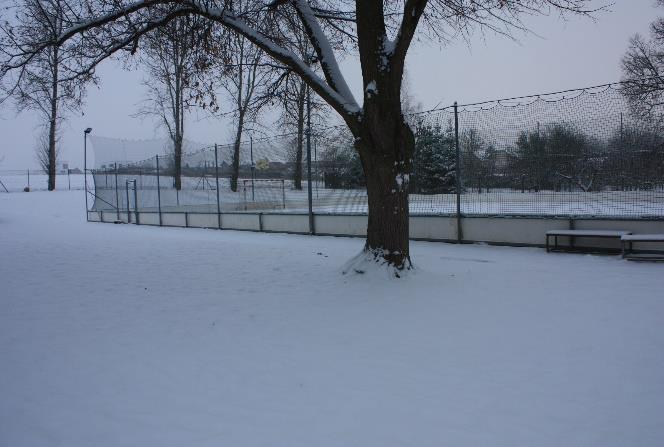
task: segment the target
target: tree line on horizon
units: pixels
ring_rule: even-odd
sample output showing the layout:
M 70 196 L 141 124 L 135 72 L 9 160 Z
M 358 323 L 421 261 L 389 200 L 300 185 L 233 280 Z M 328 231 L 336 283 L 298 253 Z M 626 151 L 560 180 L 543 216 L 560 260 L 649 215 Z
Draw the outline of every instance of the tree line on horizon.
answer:
M 664 187 L 664 134 L 655 128 L 633 125 L 616 128 L 604 139 L 589 135 L 571 123 L 555 122 L 533 129 L 519 131 L 515 141 L 508 142 L 485 136 L 476 128 L 465 128 L 459 134 L 460 164 L 462 192 L 490 192 L 496 188 L 523 192 L 556 191 L 569 191 L 593 192 L 605 190 L 650 190 Z M 415 147 L 410 184 L 410 194 L 456 194 L 456 150 L 454 128 L 451 122 L 446 125 L 421 123 L 415 126 Z M 360 160 L 351 149 L 350 144 L 328 152 L 322 167 L 325 186 L 331 188 L 353 189 L 365 187 Z

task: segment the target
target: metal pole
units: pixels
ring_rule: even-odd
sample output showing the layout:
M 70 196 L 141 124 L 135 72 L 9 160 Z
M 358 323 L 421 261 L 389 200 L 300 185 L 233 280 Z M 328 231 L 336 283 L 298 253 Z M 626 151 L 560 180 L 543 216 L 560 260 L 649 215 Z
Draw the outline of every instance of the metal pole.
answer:
M 308 196 L 309 226 L 309 230 L 310 234 L 315 234 L 313 208 L 312 185 L 311 149 L 311 106 L 310 89 L 307 85 L 307 134 L 306 132 L 307 139 L 306 143 L 307 147 L 307 152 Z
M 455 101 L 454 106 L 455 132 L 456 168 L 456 208 L 457 230 L 457 242 L 460 243 L 463 241 L 463 236 L 461 214 L 461 160 L 459 138 L 458 104 Z
M 27 173 L 27 185 L 29 191 L 30 189 L 30 172 L 28 168 Z
M 129 180 L 125 180 L 126 195 L 127 217 L 127 223 L 131 223 L 131 213 L 130 209 L 129 192 L 129 185 L 130 181 Z
M 315 178 L 316 198 L 319 199 L 318 191 L 319 189 L 319 172 L 318 168 L 317 149 L 317 141 L 315 138 L 313 143 L 314 151 L 314 155 L 315 173 L 314 171 Z
M 219 175 L 218 164 L 218 149 L 217 144 L 214 145 L 215 165 L 215 169 L 216 191 L 217 209 L 218 221 L 218 228 L 221 229 L 221 220 L 220 197 Z
M 84 187 L 85 193 L 86 215 L 86 222 L 88 219 L 88 200 L 87 177 L 87 132 L 84 131 Z
M 160 186 L 160 174 L 159 161 L 159 157 L 160 156 L 156 155 L 156 160 L 157 182 L 157 187 L 158 205 L 159 221 L 159 225 L 162 226 L 162 211 L 161 207 Z
M 281 179 L 282 187 L 282 201 L 283 209 L 287 208 L 286 207 L 286 203 L 285 184 L 285 180 L 283 179 Z
M 253 156 L 253 136 L 250 136 L 250 152 L 251 170 L 251 174 L 252 196 L 252 201 L 255 201 L 255 181 L 254 183 L 255 175 L 255 168 Z
M 623 118 L 623 114 L 621 111 L 620 116 L 620 135 L 621 149 L 622 149 L 623 138 L 624 132 L 623 134 L 624 128 Z
M 135 209 L 134 207 L 135 213 L 135 224 L 138 225 L 140 224 L 139 217 L 138 200 L 137 187 L 137 183 L 136 179 L 133 179 L 134 193 L 134 199 Z
M 67 170 L 68 180 L 68 190 L 71 190 L 70 172 L 70 171 L 69 167 Z
M 118 178 L 118 174 L 117 163 L 118 162 L 114 163 L 115 169 L 115 185 L 116 205 L 117 221 L 121 220 L 120 219 L 119 204 L 119 197 Z
M 246 180 L 247 179 L 243 180 L 243 187 L 244 205 L 244 209 L 246 212 L 247 208 L 247 202 L 246 185 Z

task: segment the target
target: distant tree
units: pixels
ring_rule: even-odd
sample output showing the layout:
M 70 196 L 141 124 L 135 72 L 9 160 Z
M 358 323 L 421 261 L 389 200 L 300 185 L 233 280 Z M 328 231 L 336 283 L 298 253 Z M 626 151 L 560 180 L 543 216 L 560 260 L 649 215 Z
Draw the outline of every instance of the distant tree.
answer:
M 230 187 L 232 191 L 237 191 L 240 166 L 240 152 L 243 135 L 247 124 L 256 122 L 262 109 L 273 100 L 268 93 L 268 86 L 272 85 L 274 71 L 270 65 L 265 63 L 265 53 L 241 35 L 233 33 L 225 33 L 223 39 L 223 57 L 218 61 L 221 74 L 219 81 L 226 92 L 233 107 L 232 113 L 235 127 L 231 168 Z
M 326 148 L 321 155 L 321 159 L 320 166 L 323 172 L 323 180 L 326 188 L 337 189 L 356 189 L 366 186 L 366 180 L 364 176 L 361 159 L 353 147 L 353 137 L 343 130 L 335 129 L 330 132 L 330 134 L 321 138 L 325 143 Z
M 611 174 L 614 187 L 621 190 L 646 189 L 651 189 L 664 186 L 664 135 L 655 129 L 643 128 L 638 122 L 616 130 L 608 142 L 606 156 L 604 162 L 603 169 Z
M 459 139 L 461 163 L 461 171 L 462 187 L 475 187 L 479 193 L 481 193 L 487 177 L 484 159 L 488 144 L 476 128 L 470 128 L 461 132 Z
M 654 119 L 660 121 L 664 120 L 664 17 L 660 17 L 652 23 L 650 28 L 651 38 L 647 39 L 637 33 L 631 38 L 629 47 L 622 60 L 623 82 L 622 91 L 628 100 L 632 110 L 638 117 Z M 656 0 L 660 6 L 664 6 L 664 0 Z
M 71 23 L 72 11 L 67 4 L 59 0 L 21 0 L 12 21 L 0 24 L 0 87 L 5 94 L 0 103 L 9 98 L 13 98 L 18 111 L 33 110 L 39 114 L 42 120 L 42 125 L 47 128 L 47 148 L 42 147 L 43 140 L 39 139 L 38 156 L 48 176 L 48 191 L 54 190 L 56 185 L 56 159 L 58 151 L 58 128 L 62 122 L 65 110 L 77 110 L 82 101 L 85 83 L 92 79 L 91 73 L 70 73 L 65 68 L 77 55 L 66 47 L 58 45 L 50 46 L 44 51 L 33 55 L 21 69 L 10 75 L 10 61 L 18 55 L 25 54 L 27 43 L 36 39 L 44 42 L 55 41 Z
M 173 152 L 168 164 L 173 168 L 174 187 L 180 191 L 182 184 L 182 160 L 186 110 L 197 101 L 202 102 L 204 106 L 208 105 L 214 110 L 218 109 L 214 99 L 206 104 L 207 95 L 203 96 L 198 92 L 210 86 L 201 84 L 201 78 L 207 67 L 199 57 L 198 47 L 202 45 L 201 37 L 209 34 L 209 23 L 196 16 L 189 16 L 178 18 L 146 35 L 142 41 L 141 64 L 149 77 L 143 82 L 147 89 L 147 98 L 138 114 L 157 116 L 160 125 L 165 127 L 172 144 Z
M 556 189 L 564 179 L 569 186 L 574 185 L 585 192 L 593 189 L 598 171 L 601 158 L 598 153 L 598 144 L 582 132 L 567 123 L 553 123 L 534 131 L 520 133 L 517 139 L 516 144 L 514 167 L 518 175 L 518 179 L 523 187 L 537 191 L 544 189 Z
M 444 130 L 439 124 L 432 125 L 421 124 L 416 127 L 415 136 L 415 145 L 412 175 L 410 179 L 410 192 L 420 194 L 431 194 L 452 193 L 456 191 L 456 152 L 454 134 L 454 129 L 449 122 Z
M 48 175 L 51 170 L 51 166 L 56 164 L 60 154 L 60 147 L 56 144 L 55 158 L 51 157 L 49 131 L 44 131 L 39 134 L 35 148 L 35 156 L 38 163 L 44 173 Z M 56 143 L 60 142 L 58 137 L 56 134 Z

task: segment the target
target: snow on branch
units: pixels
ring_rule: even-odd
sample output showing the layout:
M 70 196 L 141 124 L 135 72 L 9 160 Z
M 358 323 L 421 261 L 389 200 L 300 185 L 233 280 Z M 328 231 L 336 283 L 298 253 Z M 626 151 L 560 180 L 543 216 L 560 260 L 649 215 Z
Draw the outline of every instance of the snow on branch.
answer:
M 201 12 L 200 13 L 239 33 L 275 59 L 287 66 L 300 76 L 323 98 L 338 112 L 346 119 L 354 119 L 362 111 L 354 99 L 339 70 L 335 58 L 333 61 L 338 73 L 334 79 L 329 79 L 328 82 L 322 79 L 300 58 L 287 48 L 277 44 L 271 39 L 250 26 L 246 22 L 225 10 L 209 7 L 196 0 L 191 0 L 191 4 L 196 6 Z M 333 82 L 340 77 L 341 83 L 341 89 Z M 330 53 L 332 51 L 327 42 Z
M 329 85 L 343 97 L 348 104 L 352 104 L 354 108 L 359 109 L 354 97 L 347 84 L 345 79 L 340 70 L 336 57 L 328 39 L 321 27 L 314 11 L 306 0 L 294 0 L 293 3 L 304 26 L 306 32 L 317 54 L 321 67 Z

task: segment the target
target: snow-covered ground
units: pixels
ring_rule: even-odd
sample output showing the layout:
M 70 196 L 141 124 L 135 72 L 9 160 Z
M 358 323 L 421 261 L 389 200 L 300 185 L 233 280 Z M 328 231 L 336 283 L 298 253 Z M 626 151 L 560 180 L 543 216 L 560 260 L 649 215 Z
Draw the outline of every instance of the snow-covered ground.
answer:
M 378 271 L 350 277 L 339 275 L 340 266 L 362 248 L 361 239 L 351 239 L 85 223 L 82 191 L 0 195 L 0 446 L 359 446 L 623 447 L 664 445 L 664 265 L 631 263 L 616 257 L 545 253 L 539 249 L 418 243 L 411 245 L 417 273 L 401 280 L 387 279 Z

